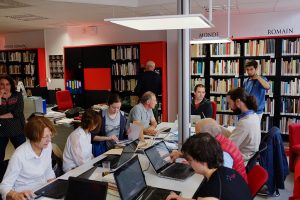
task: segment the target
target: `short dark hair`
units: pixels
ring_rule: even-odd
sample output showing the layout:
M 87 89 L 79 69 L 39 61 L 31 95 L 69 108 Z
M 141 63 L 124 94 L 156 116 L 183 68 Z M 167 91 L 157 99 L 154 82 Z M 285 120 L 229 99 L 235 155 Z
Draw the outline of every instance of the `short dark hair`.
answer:
M 204 88 L 206 87 L 202 84 L 198 84 L 194 87 L 194 91 L 195 93 L 198 87 L 206 89 Z
M 122 102 L 122 101 L 119 95 L 115 93 L 114 93 L 110 94 L 110 95 L 108 99 L 108 106 L 109 106 L 114 103 L 117 103 Z
M 146 91 L 148 92 L 145 92 L 142 96 L 140 100 L 142 104 L 144 104 L 149 100 L 153 97 L 151 96 L 155 96 L 156 95 L 152 92 L 150 91 Z
M 90 129 L 94 126 L 100 126 L 98 125 L 102 122 L 101 119 L 100 114 L 95 111 L 91 109 L 87 109 L 83 114 L 81 120 L 81 127 L 84 129 Z
M 25 135 L 30 141 L 37 142 L 41 141 L 42 137 L 43 137 L 44 129 L 48 127 L 51 132 L 53 137 L 55 135 L 56 131 L 53 125 L 53 124 L 48 118 L 40 116 L 34 116 L 29 119 L 28 118 L 28 122 L 25 126 Z
M 258 65 L 257 61 L 252 59 L 253 60 L 248 60 L 245 65 L 245 68 L 253 66 L 256 70 L 258 66 Z
M 14 84 L 16 84 L 14 79 L 10 76 L 6 74 L 2 74 L 4 75 L 0 75 L 0 80 L 3 79 L 5 79 L 10 83 L 11 87 L 11 91 L 9 92 L 13 93 L 16 92 L 16 85 Z
M 252 110 L 257 111 L 257 104 L 256 97 L 248 94 L 245 90 L 244 88 L 239 87 L 234 89 L 233 89 L 228 92 L 227 95 L 228 97 L 229 95 L 231 99 L 235 101 L 235 100 L 239 99 L 246 104 L 247 108 Z
M 185 157 L 190 156 L 195 160 L 199 162 L 206 163 L 209 169 L 217 168 L 223 165 L 223 152 L 219 143 L 213 136 L 208 133 L 204 132 L 200 134 L 196 134 L 187 139 L 187 141 L 183 144 L 182 149 L 182 151 Z

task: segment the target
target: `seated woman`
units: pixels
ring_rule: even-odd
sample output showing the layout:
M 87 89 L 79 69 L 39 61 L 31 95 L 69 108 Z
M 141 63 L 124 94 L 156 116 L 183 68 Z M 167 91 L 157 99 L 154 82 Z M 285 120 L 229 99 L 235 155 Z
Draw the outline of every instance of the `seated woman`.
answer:
M 66 172 L 81 165 L 85 163 L 93 158 L 92 151 L 91 136 L 90 131 L 94 130 L 100 123 L 101 125 L 101 119 L 99 115 L 96 111 L 89 109 L 84 112 L 84 113 L 81 120 L 81 125 L 76 129 L 68 136 L 63 155 L 63 171 Z
M 204 176 L 205 177 L 193 196 L 193 199 L 199 199 L 197 200 L 208 199 L 220 199 L 224 200 L 239 199 L 248 200 L 252 199 L 248 186 L 242 177 L 234 170 L 223 166 L 223 157 L 222 150 L 220 145 L 214 137 L 207 133 L 200 133 L 202 134 L 197 134 L 191 137 L 183 144 L 182 149 L 184 156 L 195 171 L 195 172 Z M 171 193 L 167 198 L 167 200 L 175 199 L 178 200 L 184 200 L 185 198 L 181 197 L 174 193 Z
M 120 111 L 121 105 L 121 99 L 119 95 L 117 94 L 112 94 L 109 96 L 108 103 L 108 108 L 107 110 L 103 110 L 101 115 L 102 117 L 102 123 L 100 131 L 96 134 L 92 134 L 93 148 L 93 154 L 95 157 L 114 147 L 116 141 L 125 139 L 127 138 L 126 125 L 126 119 L 123 111 Z
M 0 185 L 0 191 L 3 199 L 9 199 L 13 200 L 24 199 L 30 199 L 33 195 L 33 191 L 55 178 L 54 170 L 53 172 L 52 167 L 51 156 L 52 150 L 51 139 L 56 131 L 55 130 L 52 123 L 48 119 L 44 117 L 32 117 L 26 125 L 25 128 L 25 134 L 28 140 L 16 149 L 11 158 L 8 165 L 6 172 Z
M 205 98 L 205 94 L 206 94 L 205 90 L 205 86 L 202 84 L 197 84 L 194 88 L 194 98 L 192 99 L 191 106 L 191 115 L 200 115 L 202 119 L 203 118 L 212 118 L 213 116 L 213 111 L 211 103 L 208 99 Z

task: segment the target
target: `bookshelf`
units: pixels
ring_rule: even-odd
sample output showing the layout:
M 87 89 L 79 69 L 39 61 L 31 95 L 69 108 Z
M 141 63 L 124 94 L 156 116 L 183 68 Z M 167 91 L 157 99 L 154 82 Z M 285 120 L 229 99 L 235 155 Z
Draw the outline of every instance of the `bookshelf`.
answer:
M 64 78 L 64 74 L 63 59 L 63 55 L 49 55 L 49 61 L 50 77 L 53 79 L 62 79 Z
M 236 117 L 232 116 L 232 112 L 227 108 L 226 95 L 229 90 L 238 86 L 242 86 L 243 82 L 247 77 L 244 67 L 247 60 L 253 59 L 257 61 L 260 74 L 268 79 L 271 88 L 266 92 L 265 101 L 265 109 L 261 124 L 262 132 L 267 132 L 273 126 L 279 126 L 286 141 L 288 130 L 288 125 L 292 123 L 300 123 L 300 91 L 300 40 L 299 36 L 288 37 L 283 36 L 274 38 L 270 37 L 264 38 L 250 38 L 234 39 L 233 42 L 226 44 L 207 44 L 191 45 L 191 89 L 196 84 L 200 82 L 205 83 L 207 94 L 207 98 L 217 102 L 217 121 L 223 125 L 234 125 L 236 122 Z
M 73 91 L 73 100 L 80 98 L 83 100 L 77 105 L 86 108 L 99 103 L 106 103 L 109 93 L 113 91 L 119 93 L 123 100 L 121 109 L 128 113 L 132 107 L 137 104 L 138 99 L 134 91 L 137 82 L 138 76 L 144 66 L 148 60 L 153 60 L 156 64 L 156 69 L 161 73 L 162 81 L 162 94 L 158 96 L 158 103 L 160 115 L 159 118 L 162 121 L 168 121 L 167 104 L 167 87 L 166 42 L 160 41 L 156 41 L 152 42 L 123 43 L 119 44 L 111 44 L 71 47 L 65 47 L 64 52 L 64 78 L 69 87 L 71 82 L 71 88 L 65 88 Z M 79 83 L 80 87 L 75 89 L 76 83 Z
M 46 87 L 46 78 L 45 55 L 45 51 L 42 47 L 37 49 L 22 49 L 4 50 L 0 50 L 0 74 L 8 74 L 14 78 L 17 82 L 22 81 L 25 87 L 28 96 L 32 96 L 32 90 L 37 87 Z

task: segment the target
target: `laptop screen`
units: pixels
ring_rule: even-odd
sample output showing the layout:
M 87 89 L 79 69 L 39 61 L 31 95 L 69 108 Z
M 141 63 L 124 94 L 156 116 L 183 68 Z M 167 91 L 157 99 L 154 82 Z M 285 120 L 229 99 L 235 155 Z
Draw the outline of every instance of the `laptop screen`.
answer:
M 163 141 L 160 142 L 152 146 L 145 150 L 145 152 L 148 158 L 156 171 L 157 171 L 163 167 L 171 162 L 170 153 L 166 145 Z
M 142 169 L 139 162 L 138 157 L 139 156 L 136 156 L 133 158 L 114 173 L 114 175 L 118 188 L 120 195 L 122 200 L 130 200 L 134 199 L 147 187 Z
M 76 177 L 69 177 L 69 181 L 67 193 L 65 199 L 66 200 L 75 200 L 96 199 L 100 199 L 105 200 L 107 195 L 107 193 L 108 183 L 104 182 L 97 181 L 84 179 Z
M 125 146 L 120 157 L 118 162 L 118 166 L 119 166 L 128 161 L 134 154 L 138 145 L 139 141 L 140 140 L 136 140 L 132 142 Z

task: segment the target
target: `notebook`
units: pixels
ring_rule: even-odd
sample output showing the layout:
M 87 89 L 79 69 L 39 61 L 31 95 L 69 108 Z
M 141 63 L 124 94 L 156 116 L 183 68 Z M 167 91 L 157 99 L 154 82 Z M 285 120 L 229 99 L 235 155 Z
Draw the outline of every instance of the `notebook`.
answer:
M 150 162 L 155 171 L 159 176 L 178 180 L 182 180 L 182 181 L 191 176 L 195 173 L 191 166 L 186 164 L 180 163 L 172 162 L 170 156 L 170 152 L 166 145 L 164 141 L 161 141 L 144 150 L 144 151 Z
M 111 170 L 115 170 L 116 169 L 129 160 L 134 154 L 137 148 L 139 142 L 138 138 L 137 140 L 133 141 L 125 146 L 122 151 L 121 155 L 109 155 L 103 159 L 99 160 L 98 162 L 94 163 L 94 166 L 97 166 L 102 167 L 102 162 L 105 161 L 110 161 L 110 166 Z
M 171 190 L 147 186 L 144 174 L 137 156 L 136 156 L 130 160 L 117 170 L 115 171 L 114 176 L 118 189 L 120 196 L 122 200 L 133 200 L 137 199 L 142 200 L 165 200 L 168 195 L 170 194 Z M 178 191 L 172 191 L 178 194 L 181 193 Z
M 57 199 L 59 199 L 65 196 L 67 190 L 68 180 L 58 179 L 53 182 L 49 184 L 35 192 L 34 193 L 38 196 L 42 196 Z
M 108 183 L 99 181 L 91 180 L 75 177 L 69 177 L 69 181 L 65 198 L 65 200 L 105 200 L 107 195 L 107 193 Z

